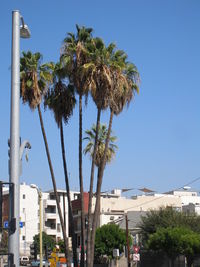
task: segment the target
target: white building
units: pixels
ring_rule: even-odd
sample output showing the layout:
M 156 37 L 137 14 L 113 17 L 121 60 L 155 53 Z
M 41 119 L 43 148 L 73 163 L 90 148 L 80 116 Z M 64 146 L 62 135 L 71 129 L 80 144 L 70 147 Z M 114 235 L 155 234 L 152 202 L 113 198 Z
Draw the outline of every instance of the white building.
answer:
M 22 222 L 23 226 L 20 230 L 20 253 L 21 255 L 25 255 L 29 254 L 30 249 L 30 245 L 33 241 L 33 236 L 39 233 L 39 209 L 38 194 L 36 189 L 34 188 L 29 187 L 31 186 L 25 184 L 21 184 L 20 187 L 20 221 Z
M 103 194 L 101 197 L 99 225 L 101 226 L 119 218 L 125 214 L 126 212 L 133 211 L 147 211 L 151 209 L 159 209 L 160 207 L 164 207 L 171 206 L 176 209 L 181 210 L 182 206 L 182 201 L 178 196 L 166 194 L 157 194 L 145 195 L 135 196 L 131 198 L 128 198 L 121 196 L 121 192 L 118 190 L 114 190 L 113 189 L 112 194 Z
M 184 212 L 191 213 L 195 213 L 199 215 L 200 215 L 200 197 L 196 191 L 191 189 L 190 187 L 185 187 L 181 190 L 176 190 L 168 193 L 180 198 L 181 199 L 182 209 Z
M 162 194 L 152 194 L 136 196 L 129 198 L 123 197 L 121 194 L 121 190 L 117 189 L 110 192 L 101 194 L 100 207 L 100 212 L 98 226 L 101 226 L 124 217 L 125 213 L 133 211 L 138 212 L 145 212 L 151 209 L 158 209 L 161 207 L 165 207 L 170 206 L 178 210 L 182 210 L 188 212 L 195 212 L 200 214 L 200 197 L 196 191 L 192 191 L 188 189 L 178 190 Z M 24 183 L 20 185 L 20 219 L 22 226 L 20 229 L 20 255 L 29 255 L 30 251 L 30 245 L 33 241 L 34 236 L 39 233 L 39 198 L 37 189 Z M 58 240 L 63 238 L 62 231 L 55 198 L 53 190 L 42 192 L 42 230 L 47 234 Z M 71 200 L 76 200 L 72 202 L 74 219 L 75 219 L 75 229 L 77 237 L 77 244 L 80 245 L 80 229 L 81 203 L 79 197 L 79 192 L 71 192 Z M 65 224 L 67 236 L 69 232 L 68 205 L 66 190 L 58 190 L 59 201 L 61 210 Z M 88 193 L 84 193 L 85 212 L 87 215 L 88 205 Z M 92 205 L 92 214 L 94 211 L 96 198 L 93 196 Z M 8 194 L 8 191 L 4 191 L 4 194 Z
M 39 198 L 37 189 L 30 186 L 24 183 L 20 184 L 20 221 L 22 226 L 20 229 L 20 255 L 30 255 L 30 245 L 33 241 L 33 237 L 39 233 L 40 226 L 39 221 Z M 63 238 L 60 221 L 58 213 L 57 208 L 55 197 L 53 190 L 51 190 L 46 192 L 42 192 L 42 231 L 51 236 L 57 241 Z M 66 192 L 65 190 L 58 190 L 59 201 L 61 210 L 65 224 L 67 236 L 69 231 L 68 214 L 68 204 Z M 77 192 L 71 192 L 71 199 L 72 201 L 77 194 Z M 8 195 L 8 189 L 3 193 Z

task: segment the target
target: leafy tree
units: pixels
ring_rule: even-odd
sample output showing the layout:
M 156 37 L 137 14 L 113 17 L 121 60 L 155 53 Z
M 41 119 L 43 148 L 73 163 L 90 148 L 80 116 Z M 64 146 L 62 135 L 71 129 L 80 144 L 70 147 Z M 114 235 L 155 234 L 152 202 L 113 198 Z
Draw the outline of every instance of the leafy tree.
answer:
M 100 124 L 99 127 L 99 132 L 97 144 L 97 148 L 95 160 L 95 164 L 98 168 L 100 166 L 105 148 L 105 142 L 107 134 L 107 128 L 105 124 Z M 86 136 L 83 140 L 87 140 L 88 142 L 83 152 L 85 153 L 83 154 L 89 154 L 92 159 L 94 152 L 94 147 L 96 132 L 96 125 L 93 125 L 91 129 L 92 130 L 85 130 Z M 116 136 L 110 136 L 109 147 L 107 151 L 106 162 L 107 163 L 111 162 L 115 154 L 115 149 L 116 151 L 117 147 L 114 143 L 117 139 Z
M 105 148 L 105 142 L 107 134 L 107 128 L 105 124 L 101 125 L 99 122 L 98 133 L 98 139 L 96 142 L 97 133 L 96 135 L 97 128 L 96 130 L 96 125 L 93 125 L 91 130 L 89 130 L 85 131 L 86 135 L 87 136 L 83 139 L 88 141 L 88 143 L 85 148 L 83 152 L 85 153 L 83 154 L 89 154 L 92 159 L 92 165 L 95 164 L 99 169 L 102 160 Z M 111 161 L 115 154 L 115 149 L 116 151 L 117 147 L 114 143 L 117 138 L 114 136 L 110 136 L 110 139 L 109 148 L 107 151 L 107 163 Z M 88 225 L 92 224 L 91 223 L 91 202 L 92 196 L 91 199 L 89 197 L 88 220 Z M 92 173 L 91 178 L 91 189 L 93 193 L 93 185 L 94 173 Z M 88 230 L 87 240 L 90 240 L 91 236 L 90 235 L 90 231 Z M 88 242 L 87 245 L 87 251 L 90 250 L 90 242 Z M 91 229 L 90 227 L 87 229 Z M 95 146 L 96 143 L 96 148 Z
M 95 164 L 97 151 L 98 147 L 97 148 L 97 143 L 99 132 L 100 121 L 101 115 L 102 110 L 108 109 L 109 102 L 111 95 L 111 83 L 110 72 L 108 64 L 110 56 L 111 51 L 106 47 L 102 39 L 98 38 L 94 38 L 90 43 L 91 44 L 87 47 L 89 52 L 90 58 L 90 62 L 84 65 L 84 71 L 89 75 L 91 94 L 97 108 L 97 114 L 95 135 L 94 142 L 94 148 L 92 156 L 91 172 L 90 179 L 89 199 L 88 212 L 88 217 L 87 240 L 88 240 L 87 245 L 87 262 L 88 266 L 93 266 L 93 261 L 94 243 L 96 225 L 92 236 L 90 229 L 93 228 L 92 223 L 92 218 L 91 213 L 93 192 L 94 176 Z M 96 219 L 94 223 L 96 224 Z M 111 47 L 112 45 L 107 46 Z
M 8 232 L 6 231 L 4 231 L 3 230 L 1 239 L 0 244 L 0 252 L 7 253 L 8 251 Z
M 60 137 L 62 154 L 63 164 L 65 179 L 66 189 L 68 202 L 69 212 L 69 219 L 71 228 L 72 236 L 72 242 L 74 262 L 75 266 L 77 266 L 76 238 L 75 234 L 71 200 L 70 195 L 69 177 L 68 176 L 67 165 L 65 153 L 65 149 L 63 129 L 63 121 L 66 125 L 68 123 L 69 119 L 72 115 L 76 102 L 74 88 L 71 84 L 68 84 L 68 81 L 65 76 L 65 71 L 60 61 L 54 65 L 53 74 L 53 86 L 49 88 L 48 92 L 45 97 L 45 106 L 48 106 L 51 111 L 52 109 L 54 116 L 55 120 L 60 131 Z
M 53 186 L 57 207 L 62 229 L 63 235 L 65 241 L 66 247 L 65 254 L 67 258 L 67 240 L 66 231 L 59 202 L 55 177 L 51 160 L 46 134 L 43 121 L 42 115 L 40 107 L 40 104 L 47 88 L 50 83 L 52 83 L 53 76 L 52 75 L 52 70 L 53 66 L 52 63 L 41 64 L 42 56 L 40 53 L 31 53 L 29 50 L 27 53 L 23 51 L 20 61 L 20 82 L 21 82 L 20 86 L 22 102 L 28 104 L 31 110 L 35 110 L 37 108 L 39 116 L 42 133 L 45 145 L 46 152 L 50 171 L 52 180 Z
M 64 246 L 65 248 L 64 240 L 59 240 L 57 244 L 58 246 L 59 244 L 59 247 L 60 251 L 59 249 L 60 253 L 64 253 Z
M 169 227 L 167 228 L 159 228 L 155 233 L 150 235 L 148 242 L 148 247 L 153 250 L 158 251 L 160 250 L 166 253 L 171 260 L 171 266 L 174 266 L 174 261 L 176 257 L 180 254 L 185 255 L 187 259 L 188 265 L 189 267 L 192 265 L 194 258 L 195 254 L 199 253 L 200 251 L 200 234 L 196 233 L 189 229 L 184 227 Z
M 82 99 L 85 94 L 86 98 L 88 94 L 90 81 L 89 82 L 88 75 L 83 70 L 83 65 L 88 63 L 88 53 L 86 48 L 87 44 L 91 41 L 92 28 L 78 27 L 80 26 L 76 25 L 77 32 L 76 35 L 69 33 L 68 34 L 64 41 L 62 57 L 61 58 L 65 65 L 66 72 L 67 72 L 71 82 L 73 83 L 79 96 L 79 180 L 80 186 L 81 208 L 81 247 L 83 248 L 81 251 L 81 267 L 84 267 L 84 257 L 85 251 L 84 253 L 85 239 L 85 224 L 84 207 L 83 186 L 82 163 Z
M 102 256 L 106 256 L 110 259 L 114 258 L 113 257 L 113 249 L 119 249 L 119 252 L 122 253 L 123 249 L 126 244 L 126 233 L 124 230 L 120 229 L 118 225 L 112 224 L 106 224 L 108 225 L 104 225 L 96 230 L 95 243 L 95 261 L 101 262 Z
M 144 247 L 149 237 L 149 235 L 155 233 L 159 228 L 176 227 L 185 227 L 190 229 L 194 231 L 195 232 L 200 233 L 200 216 L 195 215 L 197 214 L 188 215 L 185 213 L 178 211 L 174 210 L 171 206 L 166 208 L 161 208 L 158 210 L 154 210 L 148 211 L 146 215 L 141 217 L 141 223 L 138 225 L 141 229 L 143 243 Z
M 49 249 L 52 250 L 53 250 L 53 247 L 54 249 L 56 243 L 54 239 L 50 236 L 48 235 L 44 232 L 42 232 L 42 237 L 43 251 L 44 254 L 45 248 L 47 245 Z M 36 245 L 37 251 L 40 251 L 40 235 L 38 234 L 33 237 L 34 243 L 35 247 Z
M 139 81 L 139 75 L 136 66 L 132 64 L 127 62 L 127 55 L 121 50 L 115 50 L 112 46 L 110 53 L 110 59 L 108 62 L 109 68 L 109 72 L 111 83 L 109 103 L 110 112 L 110 116 L 108 130 L 105 144 L 105 148 L 102 160 L 97 176 L 96 202 L 94 214 L 93 219 L 91 239 L 91 262 L 93 262 L 93 247 L 95 236 L 95 232 L 96 230 L 99 211 L 101 188 L 106 161 L 106 156 L 109 145 L 109 140 L 112 128 L 113 116 L 120 114 L 125 106 L 129 104 L 135 93 L 139 91 L 138 83 Z

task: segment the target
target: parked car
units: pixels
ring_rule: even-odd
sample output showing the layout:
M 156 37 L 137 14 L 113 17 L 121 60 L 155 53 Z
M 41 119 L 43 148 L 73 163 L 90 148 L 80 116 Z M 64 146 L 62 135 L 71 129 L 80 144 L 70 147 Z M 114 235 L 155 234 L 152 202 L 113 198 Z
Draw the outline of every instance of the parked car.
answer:
M 39 267 L 40 265 L 40 260 L 35 260 L 37 261 L 33 260 L 35 261 L 31 261 L 31 266 L 34 267 Z M 48 261 L 44 260 L 43 260 L 42 264 L 43 262 L 43 267 L 50 266 L 50 263 Z
M 27 266 L 29 263 L 29 257 L 27 256 L 22 256 L 20 259 L 20 265 L 25 266 Z

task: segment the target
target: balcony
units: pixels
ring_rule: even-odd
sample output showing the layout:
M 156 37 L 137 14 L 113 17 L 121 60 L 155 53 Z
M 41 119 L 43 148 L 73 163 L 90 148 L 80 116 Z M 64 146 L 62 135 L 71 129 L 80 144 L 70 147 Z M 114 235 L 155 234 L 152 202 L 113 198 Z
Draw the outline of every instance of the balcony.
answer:
M 45 213 L 44 217 L 45 219 L 45 221 L 52 219 L 50 220 L 56 220 L 57 218 L 57 214 L 55 213 Z
M 56 236 L 57 235 L 57 231 L 58 230 L 54 229 L 48 227 L 44 227 L 44 230 L 48 236 L 49 235 Z
M 45 199 L 44 202 L 44 207 L 46 208 L 48 206 L 55 206 L 56 208 L 56 200 L 49 199 Z

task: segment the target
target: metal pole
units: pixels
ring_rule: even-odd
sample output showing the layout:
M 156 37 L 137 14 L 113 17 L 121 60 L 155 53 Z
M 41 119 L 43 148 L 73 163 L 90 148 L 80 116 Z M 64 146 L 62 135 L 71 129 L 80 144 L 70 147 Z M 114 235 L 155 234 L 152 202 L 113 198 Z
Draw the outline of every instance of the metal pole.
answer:
M 127 214 L 125 215 L 126 223 L 126 234 L 127 248 L 127 263 L 128 267 L 130 267 L 130 251 L 129 240 L 128 236 L 129 238 L 128 231 L 128 221 Z
M 11 103 L 10 126 L 10 173 L 9 182 L 13 183 L 14 189 L 14 194 L 10 196 L 11 200 L 10 203 L 14 202 L 14 216 L 16 219 L 16 229 L 14 233 L 9 233 L 9 253 L 14 253 L 14 261 L 15 267 L 19 267 L 19 148 L 20 144 L 19 139 L 19 111 L 20 89 L 20 14 L 17 10 L 12 12 L 12 52 L 11 56 L 12 60 L 11 65 L 12 65 L 11 70 Z M 12 205 L 9 206 L 10 213 L 11 215 Z
M 41 191 L 38 191 L 39 197 L 39 202 L 40 218 L 40 267 L 43 267 L 43 249 L 42 245 L 43 247 L 42 234 L 42 195 Z

